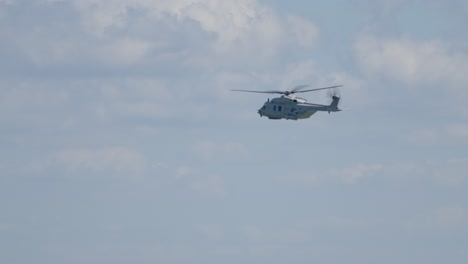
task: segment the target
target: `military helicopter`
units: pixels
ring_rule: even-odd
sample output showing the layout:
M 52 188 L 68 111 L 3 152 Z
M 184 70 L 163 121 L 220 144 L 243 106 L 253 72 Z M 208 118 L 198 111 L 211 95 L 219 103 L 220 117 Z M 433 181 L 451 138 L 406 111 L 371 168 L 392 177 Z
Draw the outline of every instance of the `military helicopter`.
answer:
M 340 100 L 340 97 L 337 92 L 337 88 L 343 86 L 341 85 L 302 90 L 310 85 L 299 85 L 290 90 L 283 91 L 279 90 L 258 91 L 254 90 L 243 90 L 235 89 L 231 91 L 258 93 L 282 94 L 282 96 L 278 98 L 268 99 L 258 111 L 258 112 L 261 117 L 265 116 L 271 119 L 286 119 L 291 120 L 306 119 L 310 117 L 318 111 L 333 112 L 342 111 L 346 109 L 339 109 L 338 104 Z M 308 103 L 306 99 L 295 96 L 296 93 L 302 93 L 316 91 L 320 90 L 325 90 L 332 91 L 328 93 L 332 100 L 329 105 L 325 105 Z

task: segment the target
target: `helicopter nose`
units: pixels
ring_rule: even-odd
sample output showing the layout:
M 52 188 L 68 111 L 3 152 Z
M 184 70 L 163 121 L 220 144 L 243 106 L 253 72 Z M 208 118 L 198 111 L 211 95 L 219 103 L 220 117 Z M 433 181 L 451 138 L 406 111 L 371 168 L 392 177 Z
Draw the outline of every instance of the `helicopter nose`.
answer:
M 261 109 L 260 109 L 257 111 L 260 116 L 262 117 L 263 116 L 262 113 Z

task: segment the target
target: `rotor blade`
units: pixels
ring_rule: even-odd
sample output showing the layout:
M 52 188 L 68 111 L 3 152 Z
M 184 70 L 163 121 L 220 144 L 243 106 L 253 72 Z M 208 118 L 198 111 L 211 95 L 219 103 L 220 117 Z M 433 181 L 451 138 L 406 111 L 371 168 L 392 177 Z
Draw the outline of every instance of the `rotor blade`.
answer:
M 232 91 L 246 92 L 257 93 L 265 93 L 276 94 L 274 93 L 279 94 L 284 94 L 284 91 L 271 90 L 263 91 L 248 90 L 244 90 L 234 89 Z
M 342 87 L 342 85 L 337 85 L 335 86 L 326 87 L 320 88 L 310 89 L 298 91 L 295 91 L 295 93 L 299 93 L 308 92 L 322 90 L 326 89 L 330 89 L 340 87 Z
M 298 85 L 294 87 L 291 91 L 292 92 L 296 92 L 300 90 L 309 86 L 310 85 Z

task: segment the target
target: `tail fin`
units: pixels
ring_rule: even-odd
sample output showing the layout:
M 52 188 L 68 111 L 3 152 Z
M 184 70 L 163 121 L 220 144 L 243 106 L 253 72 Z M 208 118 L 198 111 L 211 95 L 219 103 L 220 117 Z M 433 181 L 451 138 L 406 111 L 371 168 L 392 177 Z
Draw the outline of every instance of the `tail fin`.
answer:
M 340 100 L 340 97 L 336 96 L 332 96 L 332 101 L 329 107 L 329 112 L 333 112 L 342 111 L 338 108 L 338 104 Z

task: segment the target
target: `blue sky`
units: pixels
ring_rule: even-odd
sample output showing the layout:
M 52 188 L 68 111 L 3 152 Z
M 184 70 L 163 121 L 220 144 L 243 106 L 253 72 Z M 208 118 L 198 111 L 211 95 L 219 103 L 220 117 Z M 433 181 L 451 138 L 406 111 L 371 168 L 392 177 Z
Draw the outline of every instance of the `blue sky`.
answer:
M 354 1 L 160 0 L 32 0 L 26 1 L 0 0 L 0 257 L 2 263 L 421 263 L 465 263 L 468 256 L 468 110 L 465 103 L 468 98 L 468 4 L 464 1 L 358 0 Z M 318 113 L 304 121 L 274 121 L 259 117 L 256 112 L 268 95 L 233 93 L 230 89 L 288 89 L 303 83 L 316 87 L 341 84 L 342 107 L 353 110 L 334 114 Z M 327 103 L 326 92 L 303 94 L 310 102 Z

